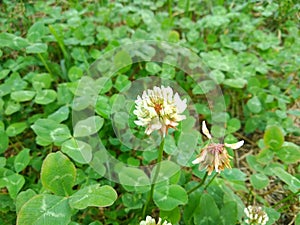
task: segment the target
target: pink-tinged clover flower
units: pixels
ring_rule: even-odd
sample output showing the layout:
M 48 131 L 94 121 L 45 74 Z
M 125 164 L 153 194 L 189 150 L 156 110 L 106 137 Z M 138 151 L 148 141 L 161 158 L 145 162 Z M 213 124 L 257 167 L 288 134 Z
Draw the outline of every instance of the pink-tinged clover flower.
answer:
M 186 100 L 187 99 L 181 100 L 177 92 L 173 96 L 173 91 L 169 86 L 167 87 L 161 86 L 160 88 L 156 86 L 152 89 L 154 90 L 149 89 L 143 92 L 142 97 L 138 96 L 135 102 L 136 106 L 133 112 L 137 117 L 137 121 L 134 121 L 136 125 L 142 126 L 146 127 L 145 134 L 149 135 L 156 130 L 160 130 L 163 136 L 165 136 L 169 128 L 176 128 L 181 120 L 186 119 L 185 115 L 181 115 L 187 107 Z
M 219 173 L 225 169 L 226 168 L 231 168 L 230 163 L 230 159 L 232 158 L 228 153 L 225 147 L 228 147 L 233 149 L 237 149 L 241 147 L 244 143 L 244 141 L 243 140 L 238 142 L 234 144 L 230 144 L 224 143 L 225 144 L 215 143 L 212 141 L 212 137 L 208 129 L 207 128 L 205 121 L 203 121 L 202 124 L 202 131 L 205 136 L 210 140 L 210 143 L 204 148 L 200 154 L 192 163 L 195 164 L 200 164 L 199 167 L 200 170 L 206 169 L 208 173 L 209 176 L 214 170 Z
M 141 225 L 171 225 L 173 224 L 166 222 L 168 221 L 164 221 L 162 224 L 162 220 L 163 219 L 159 218 L 159 221 L 156 223 L 155 219 L 150 216 L 148 216 L 147 215 L 146 220 L 141 221 L 140 224 Z
M 244 209 L 244 213 L 246 214 L 247 218 L 245 219 L 245 223 L 249 225 L 266 225 L 266 224 L 269 219 L 269 218 L 266 212 L 263 211 L 261 207 L 257 206 L 251 206 L 251 205 Z

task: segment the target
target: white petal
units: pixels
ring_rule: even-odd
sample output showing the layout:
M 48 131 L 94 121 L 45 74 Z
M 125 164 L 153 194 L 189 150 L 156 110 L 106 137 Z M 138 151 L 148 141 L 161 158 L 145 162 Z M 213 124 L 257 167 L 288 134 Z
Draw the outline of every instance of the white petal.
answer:
M 143 99 L 147 99 L 148 98 L 147 93 L 146 91 L 143 91 L 142 97 Z
M 179 126 L 178 125 L 178 123 L 173 121 L 171 121 L 169 125 L 173 127 Z
M 180 98 L 177 92 L 174 96 L 174 101 L 177 108 L 178 113 L 182 113 L 187 107 L 187 103 L 186 105 L 187 100 L 186 99 L 182 100 Z
M 151 134 L 155 130 L 161 130 L 164 135 L 165 135 L 168 126 L 174 127 L 178 126 L 178 122 L 186 119 L 185 115 L 178 115 L 182 112 L 187 108 L 186 102 L 186 98 L 182 101 L 177 93 L 174 97 L 172 88 L 168 86 L 166 87 L 162 85 L 159 87 L 154 85 L 153 89 L 148 89 L 142 92 L 142 96 L 138 95 L 135 104 L 135 109 L 132 113 L 137 116 L 137 120 L 135 121 L 135 125 L 146 126 L 146 133 Z M 160 103 L 160 109 L 158 113 L 156 105 Z
M 249 216 L 249 212 L 247 208 L 245 208 L 244 210 L 244 214 L 245 213 L 248 218 Z
M 146 218 L 146 222 L 147 224 L 151 223 L 155 223 L 155 221 L 151 216 L 147 216 Z
M 258 219 L 258 223 L 261 223 L 263 218 L 260 216 Z
M 250 219 L 253 220 L 253 213 L 251 212 L 249 216 Z
M 148 126 L 145 132 L 148 136 L 149 135 L 155 130 L 157 130 L 161 129 L 161 125 L 159 124 L 152 124 Z
M 202 123 L 202 131 L 206 136 L 207 138 L 212 139 L 212 137 L 208 129 L 207 128 L 206 123 L 204 120 Z
M 150 107 L 152 108 L 148 108 L 148 113 L 149 111 L 150 116 L 156 116 L 157 114 L 157 113 L 154 108 Z
M 138 120 L 137 120 L 133 122 L 135 123 L 135 124 L 139 126 L 144 126 L 144 123 Z
M 215 170 L 216 172 L 220 173 L 219 169 L 218 169 L 220 162 L 219 158 L 219 154 L 217 153 L 215 153 L 215 158 L 214 162 Z
M 237 143 L 231 144 L 229 144 L 225 143 L 225 146 L 233 149 L 237 149 L 241 147 L 244 143 L 244 140 L 238 142 Z
M 148 136 L 149 135 L 155 130 L 156 130 L 160 129 L 159 125 L 151 124 L 149 124 L 145 132 Z
M 196 158 L 196 159 L 192 161 L 192 164 L 199 164 L 201 161 L 200 157 Z
M 171 87 L 169 86 L 166 87 L 166 89 L 163 85 L 162 87 L 162 91 L 163 89 L 167 95 L 173 96 L 173 91 Z
M 177 121 L 181 121 L 186 119 L 186 116 L 184 115 L 177 115 L 176 120 Z
M 151 122 L 150 126 L 154 129 L 158 129 L 157 130 L 161 128 L 162 125 L 158 118 L 154 118 Z
M 157 224 L 161 224 L 162 220 L 160 217 Z
M 149 135 L 154 131 L 149 128 L 148 127 L 145 131 L 146 134 Z
M 156 118 L 152 120 L 148 126 L 145 132 L 148 136 L 149 135 L 155 130 L 157 130 L 161 129 L 162 125 L 157 118 Z
M 265 215 L 265 221 L 268 221 L 269 219 L 268 215 L 266 213 Z

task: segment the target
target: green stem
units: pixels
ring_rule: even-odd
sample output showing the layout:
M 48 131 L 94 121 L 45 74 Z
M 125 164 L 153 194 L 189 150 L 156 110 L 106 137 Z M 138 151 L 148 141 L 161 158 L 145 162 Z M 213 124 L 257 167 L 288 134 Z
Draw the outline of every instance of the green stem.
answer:
M 185 13 L 186 17 L 189 17 L 189 10 L 190 4 L 190 0 L 187 0 L 186 2 L 185 9 Z
M 208 172 L 206 172 L 201 182 L 196 186 L 187 192 L 187 194 L 190 194 L 199 188 L 203 185 L 205 181 L 208 176 Z
M 142 214 L 142 218 L 144 218 L 146 215 L 147 210 L 150 203 L 153 199 L 154 190 L 155 184 L 157 180 L 159 173 L 161 165 L 161 161 L 162 161 L 164 145 L 165 139 L 163 138 L 160 145 L 158 154 L 157 163 L 157 167 L 156 167 L 154 176 L 152 181 L 150 193 L 147 200 L 145 205 L 144 206 Z
M 204 188 L 205 191 L 212 182 L 218 174 L 219 173 L 215 173 L 215 174 L 211 179 L 206 185 Z
M 38 54 L 38 55 L 46 69 L 51 76 L 53 76 L 52 72 L 47 63 L 43 56 L 39 53 Z
M 293 193 L 289 195 L 285 198 L 276 203 L 273 207 L 275 208 L 276 207 L 280 204 L 287 201 L 293 197 L 299 194 L 300 192 L 300 190 L 299 190 L 295 193 Z
M 64 58 L 66 61 L 66 66 L 68 70 L 70 66 L 70 56 L 65 47 L 63 40 L 59 34 L 58 34 L 53 26 L 49 25 L 49 29 L 52 34 L 55 38 L 64 56 Z
M 203 179 L 202 180 L 197 186 L 193 188 L 189 191 L 186 193 L 190 194 L 199 188 L 203 185 L 205 181 L 208 176 L 208 172 L 206 172 Z M 208 187 L 212 182 L 218 174 L 219 173 L 215 173 L 215 174 L 211 179 L 205 186 L 203 190 L 203 191 L 207 189 Z
M 172 5 L 173 1 L 172 0 L 168 0 L 168 6 L 169 18 L 172 18 Z
M 251 198 L 253 195 L 252 191 L 253 190 L 249 189 L 249 193 L 247 199 L 247 205 L 246 203 L 247 206 L 250 205 Z
M 62 38 L 60 37 L 56 31 L 53 26 L 49 25 L 49 29 L 50 31 L 53 35 L 57 41 L 60 48 L 65 58 L 68 59 L 70 58 L 68 53 L 65 48 Z

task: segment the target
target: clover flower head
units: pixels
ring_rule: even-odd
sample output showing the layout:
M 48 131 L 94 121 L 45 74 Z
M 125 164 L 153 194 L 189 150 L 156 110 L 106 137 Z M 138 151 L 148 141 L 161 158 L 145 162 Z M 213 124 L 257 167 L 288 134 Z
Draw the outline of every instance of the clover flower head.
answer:
M 211 174 L 213 170 L 214 170 L 219 173 L 225 169 L 226 168 L 231 168 L 230 163 L 230 159 L 232 158 L 228 153 L 225 147 L 228 147 L 233 149 L 237 149 L 241 147 L 244 143 L 244 141 L 243 140 L 238 142 L 234 144 L 230 144 L 224 143 L 225 144 L 215 143 L 212 141 L 212 137 L 208 129 L 207 128 L 205 121 L 203 121 L 202 124 L 202 131 L 205 136 L 210 140 L 210 142 L 203 150 L 200 154 L 192 163 L 195 164 L 200 164 L 199 169 L 201 170 L 206 169 L 209 175 Z
M 165 136 L 169 128 L 176 128 L 180 121 L 184 120 L 186 118 L 185 115 L 181 115 L 187 107 L 186 100 L 187 99 L 181 100 L 177 92 L 173 95 L 172 88 L 163 86 L 159 87 L 155 86 L 152 90 L 148 89 L 149 90 L 143 92 L 142 97 L 138 96 L 135 102 L 136 106 L 133 112 L 137 117 L 138 120 L 134 121 L 136 125 L 147 127 L 145 132 L 148 136 L 155 130 L 160 130 L 164 137 Z
M 147 215 L 146 220 L 141 221 L 140 224 L 141 225 L 171 225 L 173 224 L 166 222 L 168 221 L 164 221 L 162 224 L 162 220 L 160 217 L 158 223 L 156 223 L 155 219 L 150 216 L 148 216 Z
M 251 206 L 251 205 L 244 209 L 244 211 L 247 217 L 245 220 L 245 223 L 249 225 L 265 225 L 269 219 L 269 218 L 266 212 L 263 211 L 261 207 L 257 206 Z

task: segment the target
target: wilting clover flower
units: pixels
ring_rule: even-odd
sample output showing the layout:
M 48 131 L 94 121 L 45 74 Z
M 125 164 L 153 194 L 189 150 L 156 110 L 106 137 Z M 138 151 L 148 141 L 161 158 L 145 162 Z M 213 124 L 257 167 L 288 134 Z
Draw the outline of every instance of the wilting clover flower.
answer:
M 158 223 L 156 223 L 155 219 L 150 216 L 147 216 L 145 222 L 144 220 L 140 222 L 140 225 L 171 225 L 173 224 L 166 222 L 168 221 L 164 221 L 162 224 L 162 220 L 160 217 Z
M 244 211 L 247 217 L 245 220 L 245 223 L 249 225 L 265 225 L 269 219 L 269 218 L 266 212 L 263 211 L 261 207 L 257 206 L 248 206 L 248 207 L 244 209 Z
M 237 149 L 241 147 L 244 143 L 244 141 L 243 140 L 238 142 L 234 144 L 230 144 L 224 143 L 225 144 L 215 143 L 212 141 L 212 137 L 208 129 L 207 128 L 205 121 L 203 121 L 202 124 L 202 131 L 210 141 L 210 142 L 203 150 L 200 154 L 198 158 L 197 158 L 191 163 L 196 164 L 200 164 L 199 168 L 200 170 L 207 169 L 209 175 L 211 174 L 213 170 L 214 170 L 219 173 L 225 169 L 223 168 L 231 168 L 230 163 L 230 159 L 232 158 L 228 153 L 225 147 L 228 147 L 233 149 Z
M 136 108 L 133 113 L 137 116 L 138 120 L 135 121 L 135 124 L 147 127 L 145 132 L 148 136 L 155 130 L 160 130 L 164 137 L 165 136 L 169 128 L 176 128 L 179 122 L 185 119 L 185 115 L 179 115 L 187 108 L 186 99 L 181 100 L 177 92 L 173 96 L 173 91 L 169 86 L 167 87 L 161 86 L 161 88 L 154 86 L 153 90 L 147 89 L 149 90 L 143 92 L 142 97 L 138 96 L 136 102 Z

